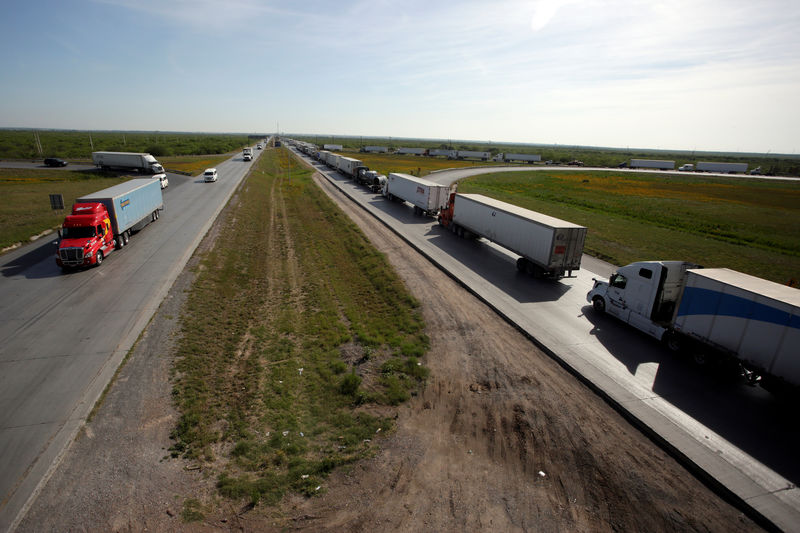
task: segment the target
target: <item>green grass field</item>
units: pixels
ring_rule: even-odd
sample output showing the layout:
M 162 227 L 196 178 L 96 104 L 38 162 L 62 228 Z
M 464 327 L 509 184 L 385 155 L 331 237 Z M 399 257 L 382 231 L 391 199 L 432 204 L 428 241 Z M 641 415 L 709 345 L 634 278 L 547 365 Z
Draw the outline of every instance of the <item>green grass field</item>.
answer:
M 51 210 L 49 194 L 63 194 L 65 209 L 70 210 L 75 198 L 125 181 L 129 178 L 94 171 L 90 172 L 36 169 L 0 169 L 0 194 L 5 198 L 0 208 L 0 250 L 19 242 L 27 242 L 31 236 L 37 235 L 46 230 L 58 227 L 63 220 L 66 213 Z
M 204 470 L 217 476 L 220 494 L 230 498 L 274 504 L 287 490 L 309 495 L 315 494 L 332 468 L 371 454 L 372 442 L 394 427 L 380 406 L 395 405 L 408 399 L 429 371 L 417 361 L 429 347 L 418 305 L 383 257 L 349 219 L 312 181 L 309 172 L 281 149 L 264 152 L 222 224 L 213 249 L 204 255 L 181 319 L 183 332 L 174 377 L 174 399 L 181 413 L 172 453 L 204 463 Z
M 585 250 L 618 266 L 641 260 L 663 259 L 689 260 L 708 267 L 726 267 L 785 284 L 800 281 L 800 183 L 749 179 L 600 172 L 575 172 L 556 170 L 490 174 L 465 180 L 459 183 L 459 192 L 479 193 L 586 226 L 589 230 Z

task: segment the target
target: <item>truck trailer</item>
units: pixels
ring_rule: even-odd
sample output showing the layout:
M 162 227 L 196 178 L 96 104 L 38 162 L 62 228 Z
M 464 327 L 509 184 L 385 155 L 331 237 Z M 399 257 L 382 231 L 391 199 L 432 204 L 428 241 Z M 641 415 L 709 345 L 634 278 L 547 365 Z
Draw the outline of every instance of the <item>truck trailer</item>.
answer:
M 537 162 L 542 160 L 540 155 L 529 154 L 509 153 L 500 154 L 500 159 L 506 162 L 516 161 L 525 162 Z
M 427 155 L 435 157 L 436 156 L 444 156 L 450 159 L 453 159 L 457 157 L 457 150 L 441 149 L 430 149 L 427 151 Z
M 129 170 L 134 170 L 141 172 L 152 174 L 159 174 L 164 172 L 164 168 L 153 156 L 148 153 L 108 152 L 93 152 L 92 157 L 93 163 L 97 166 L 103 169 L 115 168 Z
M 559 278 L 572 275 L 580 266 L 587 228 L 478 194 L 462 194 L 452 193 L 446 206 L 441 211 L 438 222 L 458 235 L 465 237 L 483 237 L 521 256 L 516 263 L 517 269 L 539 277 Z
M 411 148 L 401 147 L 396 149 L 394 153 L 397 154 L 420 155 L 425 155 L 427 149 L 421 148 Z
M 101 264 L 106 256 L 116 249 L 121 249 L 127 244 L 132 233 L 140 230 L 153 221 L 157 220 L 163 207 L 161 188 L 159 181 L 150 179 L 134 179 L 76 199 L 71 214 L 67 215 L 62 225 L 56 258 L 57 265 L 66 271 L 74 268 Z
M 463 159 L 467 158 L 478 159 L 484 161 L 488 160 L 491 156 L 491 152 L 479 151 L 458 150 L 456 153 L 456 157 L 459 159 Z
M 698 162 L 696 166 L 697 171 L 725 173 L 747 173 L 748 163 L 736 163 L 714 162 Z
M 342 156 L 338 156 L 335 163 L 335 166 L 338 171 L 352 178 L 357 178 L 359 170 L 368 170 L 362 161 L 353 158 Z
M 436 215 L 445 204 L 449 193 L 450 185 L 441 185 L 425 179 L 401 173 L 389 173 L 381 193 L 390 200 L 405 201 L 413 205 L 415 214 L 424 214 L 432 216 Z
M 657 160 L 635 159 L 631 159 L 630 164 L 630 168 L 652 168 L 664 170 L 673 170 L 675 167 L 675 161 Z
M 752 381 L 759 380 L 765 389 L 776 390 L 800 385 L 800 290 L 724 268 L 703 269 L 692 263 L 677 261 L 648 261 L 634 263 L 621 268 L 606 281 L 596 280 L 593 288 L 586 296 L 597 312 L 606 312 L 661 341 L 674 351 L 686 350 L 693 354 L 697 362 L 705 362 L 711 359 L 735 361 Z

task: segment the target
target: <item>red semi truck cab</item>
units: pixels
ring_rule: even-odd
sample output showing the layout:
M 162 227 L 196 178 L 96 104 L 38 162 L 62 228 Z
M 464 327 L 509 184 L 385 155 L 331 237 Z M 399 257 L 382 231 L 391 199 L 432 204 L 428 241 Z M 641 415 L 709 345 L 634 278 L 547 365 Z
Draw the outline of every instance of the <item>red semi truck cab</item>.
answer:
M 74 268 L 93 265 L 102 263 L 104 257 L 115 249 L 115 243 L 109 215 L 103 203 L 78 203 L 73 206 L 72 214 L 66 216 L 62 228 L 58 251 L 56 257 L 56 262 L 59 267 L 66 268 Z

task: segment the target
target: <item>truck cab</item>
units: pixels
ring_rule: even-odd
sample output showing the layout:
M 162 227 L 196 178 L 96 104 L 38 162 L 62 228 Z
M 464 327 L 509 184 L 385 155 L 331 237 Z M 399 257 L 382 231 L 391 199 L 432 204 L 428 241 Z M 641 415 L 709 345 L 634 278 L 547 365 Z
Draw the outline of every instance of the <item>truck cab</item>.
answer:
M 78 203 L 73 206 L 72 214 L 66 216 L 62 226 L 56 259 L 57 265 L 65 270 L 81 267 L 101 264 L 105 256 L 112 252 L 115 248 L 114 236 L 109 215 L 103 203 Z
M 678 261 L 650 261 L 635 263 L 622 267 L 605 282 L 595 279 L 594 287 L 587 295 L 587 301 L 599 312 L 606 312 L 660 340 L 666 331 L 671 328 L 676 305 L 681 295 L 687 269 L 699 266 L 691 263 Z

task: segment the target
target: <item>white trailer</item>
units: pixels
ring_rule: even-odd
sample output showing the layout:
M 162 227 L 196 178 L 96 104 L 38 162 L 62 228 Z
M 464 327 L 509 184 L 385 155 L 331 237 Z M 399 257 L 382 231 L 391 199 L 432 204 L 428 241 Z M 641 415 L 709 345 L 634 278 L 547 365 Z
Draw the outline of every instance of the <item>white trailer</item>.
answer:
M 364 152 L 371 153 L 388 153 L 388 147 L 386 146 L 366 146 L 362 148 L 363 153 Z
M 734 361 L 744 367 L 746 375 L 754 381 L 760 376 L 763 387 L 771 390 L 800 385 L 800 290 L 724 268 L 701 269 L 690 263 L 675 261 L 650 261 L 635 263 L 622 267 L 607 282 L 595 280 L 595 286 L 586 296 L 596 310 L 608 312 L 640 330 L 666 343 L 673 350 L 687 349 L 700 361 L 714 358 Z
M 99 151 L 92 153 L 92 160 L 95 165 L 103 169 L 115 168 L 131 170 L 153 174 L 159 174 L 165 172 L 162 166 L 150 153 L 110 152 Z
M 491 156 L 490 152 L 480 151 L 457 150 L 456 157 L 459 159 L 469 158 L 478 159 L 484 161 L 488 160 Z
M 542 160 L 540 155 L 529 154 L 509 153 L 505 153 L 501 155 L 502 160 L 508 162 L 514 161 L 529 162 L 537 162 Z
M 393 153 L 398 154 L 421 155 L 425 155 L 427 149 L 421 148 L 408 148 L 400 147 Z
M 483 237 L 521 256 L 516 263 L 518 270 L 529 273 L 537 277 L 548 277 L 559 278 L 565 275 L 572 276 L 572 271 L 579 270 L 587 230 L 585 227 L 478 194 L 454 194 L 450 198 L 448 204 L 440 213 L 438 222 L 460 236 L 469 237 Z
M 699 171 L 723 173 L 747 173 L 748 163 L 736 163 L 714 162 L 698 162 L 696 166 L 696 170 Z
M 444 156 L 450 158 L 457 158 L 457 150 L 437 149 L 431 149 L 427 151 L 429 156 Z
M 673 170 L 675 167 L 675 161 L 657 160 L 635 159 L 631 159 L 630 164 L 630 168 L 652 168 L 664 170 Z
M 401 173 L 389 173 L 381 193 L 390 200 L 405 201 L 413 205 L 415 214 L 436 215 L 447 201 L 449 192 L 449 185 L 441 185 L 425 179 Z
M 342 156 L 337 156 L 336 165 L 337 170 L 346 175 L 353 178 L 357 177 L 359 169 L 368 169 L 364 165 L 362 161 L 353 158 Z
M 323 148 L 326 150 L 335 150 L 340 151 L 343 149 L 343 145 L 337 144 L 324 144 Z

